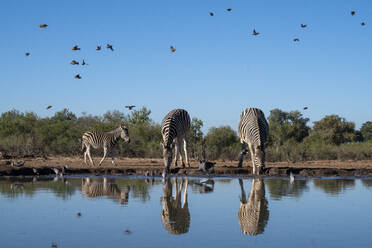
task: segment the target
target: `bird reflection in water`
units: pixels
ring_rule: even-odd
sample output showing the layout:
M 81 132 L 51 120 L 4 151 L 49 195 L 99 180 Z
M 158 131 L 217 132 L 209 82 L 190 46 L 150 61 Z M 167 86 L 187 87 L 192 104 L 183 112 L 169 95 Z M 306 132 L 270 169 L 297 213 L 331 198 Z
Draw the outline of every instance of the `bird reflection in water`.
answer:
M 265 196 L 265 186 L 263 180 L 259 178 L 252 179 L 252 186 L 250 194 L 247 201 L 246 194 L 244 190 L 243 180 L 239 178 L 239 182 L 241 190 L 240 207 L 238 213 L 238 217 L 241 228 L 242 233 L 247 234 L 253 236 L 263 233 L 268 221 L 269 217 L 268 202 Z
M 110 180 L 105 177 L 104 176 L 103 180 L 93 180 L 90 178 L 84 178 L 82 182 L 82 194 L 86 197 L 92 198 L 106 196 L 109 198 L 114 200 L 121 204 L 125 205 L 129 204 L 128 203 L 130 188 L 129 186 L 126 186 L 121 189 L 119 189 L 119 188 L 115 182 L 114 179 Z
M 188 206 L 187 194 L 188 184 L 188 178 L 175 178 L 172 183 L 171 179 L 167 178 L 164 183 L 163 190 L 163 206 L 161 214 L 161 218 L 163 226 L 165 227 L 170 234 L 183 234 L 189 232 L 190 222 L 190 214 Z M 175 188 L 175 197 L 173 197 L 172 189 L 174 184 Z M 183 205 L 181 200 L 182 188 L 183 190 Z

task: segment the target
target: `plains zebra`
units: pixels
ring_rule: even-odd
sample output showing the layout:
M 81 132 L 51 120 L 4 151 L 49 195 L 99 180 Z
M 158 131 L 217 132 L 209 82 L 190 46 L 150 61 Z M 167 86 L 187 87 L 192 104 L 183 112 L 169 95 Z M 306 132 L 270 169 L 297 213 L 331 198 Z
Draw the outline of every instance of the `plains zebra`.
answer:
M 240 207 L 238 213 L 238 218 L 241 228 L 242 233 L 247 234 L 253 236 L 263 233 L 268 221 L 269 217 L 268 201 L 265 197 L 265 186 L 263 180 L 258 178 L 254 179 L 253 178 L 251 191 L 247 201 L 242 179 L 239 179 L 239 182 L 241 189 Z
M 175 166 L 177 166 L 178 158 L 180 155 L 182 162 L 182 167 L 185 167 L 185 163 L 190 167 L 188 159 L 187 150 L 187 146 L 190 129 L 190 117 L 186 110 L 180 109 L 175 109 L 170 112 L 166 115 L 162 121 L 161 126 L 161 131 L 163 139 L 163 155 L 165 166 L 165 174 L 168 172 L 172 162 L 172 156 L 173 158 L 172 149 L 176 142 L 175 151 L 175 155 L 174 159 L 175 163 Z M 182 140 L 185 156 L 185 162 L 182 152 Z
M 239 137 L 242 144 L 242 151 L 240 154 L 238 167 L 242 167 L 243 162 L 243 158 L 246 153 L 246 145 L 248 145 L 250 151 L 253 169 L 253 173 L 256 174 L 256 168 L 258 168 L 257 175 L 264 168 L 265 160 L 265 143 L 269 134 L 269 127 L 263 112 L 259 109 L 255 108 L 248 108 L 242 112 L 238 128 Z
M 103 157 L 99 163 L 101 165 L 107 154 L 107 150 L 110 149 L 112 157 L 112 164 L 114 164 L 114 147 L 117 143 L 121 137 L 125 142 L 129 143 L 130 141 L 128 128 L 125 126 L 119 126 L 119 127 L 109 132 L 89 131 L 84 133 L 82 137 L 82 151 L 85 147 L 84 157 L 84 161 L 86 165 L 87 163 L 86 158 L 87 154 L 93 166 L 94 164 L 90 154 L 90 148 L 91 146 L 95 149 L 103 148 L 104 152 Z
M 179 183 L 176 177 L 174 181 L 175 189 L 175 196 L 173 199 L 172 190 L 172 182 L 168 177 L 165 181 L 163 188 L 163 206 L 161 214 L 161 219 L 163 226 L 167 229 L 170 234 L 183 234 L 189 232 L 190 222 L 190 213 L 188 205 L 187 191 L 188 187 L 188 178 L 185 179 L 185 185 L 183 177 Z M 182 188 L 183 190 L 183 203 L 182 205 L 181 198 Z

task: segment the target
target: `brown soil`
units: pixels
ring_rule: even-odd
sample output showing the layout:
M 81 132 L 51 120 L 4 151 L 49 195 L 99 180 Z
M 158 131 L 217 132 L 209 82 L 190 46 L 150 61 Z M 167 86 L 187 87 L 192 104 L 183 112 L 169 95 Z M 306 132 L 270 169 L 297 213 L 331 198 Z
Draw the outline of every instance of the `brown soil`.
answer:
M 106 174 L 119 175 L 143 175 L 147 174 L 156 176 L 160 176 L 164 167 L 162 159 L 136 158 L 115 158 L 115 165 L 111 165 L 111 158 L 106 159 L 102 165 L 98 167 L 99 157 L 92 158 L 97 166 L 85 165 L 81 157 L 50 157 L 46 158 L 35 158 L 9 159 L 0 159 L 0 176 L 10 176 L 35 175 L 33 168 L 37 168 L 39 175 L 54 175 L 52 168 L 61 168 L 66 165 L 70 165 L 69 169 L 64 170 L 66 174 L 85 174 L 102 175 Z M 354 161 L 339 161 L 331 160 L 329 161 L 320 161 L 290 162 L 266 163 L 266 167 L 263 174 L 267 176 L 288 176 L 291 172 L 296 175 L 305 176 L 355 176 L 359 177 L 366 176 L 372 176 L 372 160 Z M 216 163 L 213 175 L 222 176 L 230 176 L 234 175 L 247 176 L 251 175 L 252 171 L 250 161 L 245 161 L 243 168 L 237 168 L 237 161 L 215 161 Z M 176 168 L 172 167 L 172 173 L 181 175 L 200 176 L 206 175 L 206 173 L 198 171 L 199 161 L 191 160 L 191 168 Z M 17 162 L 22 160 L 25 164 L 19 167 L 11 166 L 12 162 Z

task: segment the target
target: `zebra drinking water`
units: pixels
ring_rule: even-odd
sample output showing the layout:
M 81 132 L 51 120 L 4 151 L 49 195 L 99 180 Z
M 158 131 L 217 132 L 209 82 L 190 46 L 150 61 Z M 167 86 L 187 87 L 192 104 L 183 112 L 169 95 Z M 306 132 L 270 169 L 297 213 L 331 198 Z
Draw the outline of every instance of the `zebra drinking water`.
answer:
M 255 108 L 248 108 L 242 112 L 240 120 L 238 127 L 238 131 L 239 135 L 242 145 L 242 151 L 240 154 L 238 167 L 242 167 L 243 158 L 246 153 L 246 145 L 248 145 L 250 151 L 253 169 L 253 174 L 259 174 L 264 167 L 265 159 L 265 143 L 269 134 L 269 127 L 263 112 L 259 109 Z
M 114 164 L 114 147 L 121 137 L 125 142 L 129 143 L 130 141 L 128 128 L 122 125 L 117 128 L 113 130 L 108 132 L 90 131 L 84 133 L 82 137 L 82 149 L 84 152 L 84 161 L 86 165 L 87 163 L 86 158 L 88 154 L 89 159 L 94 167 L 94 164 L 90 154 L 90 150 L 91 146 L 95 149 L 103 148 L 104 153 L 103 157 L 99 163 L 101 165 L 107 154 L 107 150 L 110 149 L 112 158 L 112 164 Z M 84 150 L 85 147 L 85 152 Z
M 180 155 L 182 162 L 182 167 L 185 167 L 185 162 L 190 167 L 188 159 L 187 150 L 187 145 L 190 129 L 190 117 L 186 110 L 180 109 L 175 109 L 170 112 L 166 115 L 162 121 L 161 126 L 161 131 L 163 139 L 163 144 L 162 142 L 163 150 L 163 156 L 164 160 L 165 168 L 163 175 L 165 176 L 167 172 L 168 172 L 172 162 L 173 153 L 172 149 L 175 143 L 175 153 L 174 162 L 176 167 Z M 183 142 L 183 147 L 185 155 L 185 161 L 182 152 L 182 140 Z

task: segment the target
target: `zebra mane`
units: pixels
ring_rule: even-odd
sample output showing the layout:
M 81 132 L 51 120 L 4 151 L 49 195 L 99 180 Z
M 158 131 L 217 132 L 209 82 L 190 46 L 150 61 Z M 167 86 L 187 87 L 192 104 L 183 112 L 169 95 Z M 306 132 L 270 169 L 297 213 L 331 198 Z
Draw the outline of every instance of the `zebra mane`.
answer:
M 119 126 L 119 127 L 113 130 L 108 132 L 108 134 L 112 134 L 115 139 L 119 138 L 121 134 L 122 130 L 123 132 L 122 126 Z

